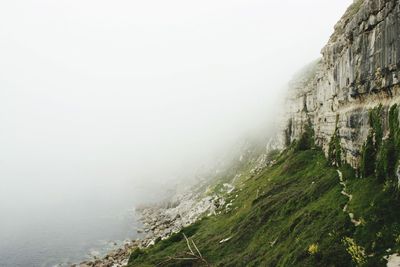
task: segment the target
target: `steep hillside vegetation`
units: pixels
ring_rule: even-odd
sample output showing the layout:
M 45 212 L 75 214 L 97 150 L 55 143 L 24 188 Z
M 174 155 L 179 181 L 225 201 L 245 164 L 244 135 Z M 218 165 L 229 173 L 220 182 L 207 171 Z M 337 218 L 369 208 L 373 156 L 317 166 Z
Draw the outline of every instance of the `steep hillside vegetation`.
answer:
M 225 197 L 233 202 L 229 209 L 224 206 L 220 208 L 220 214 L 202 219 L 166 240 L 158 241 L 155 245 L 143 250 L 136 249 L 130 257 L 129 266 L 291 266 L 354 266 L 359 265 L 380 266 L 385 264 L 384 256 L 400 248 L 400 203 L 397 199 L 396 193 L 378 182 L 373 176 L 362 179 L 357 178 L 350 167 L 342 167 L 340 172 L 327 161 L 322 151 L 315 147 L 294 145 L 279 155 L 271 166 L 254 176 L 249 173 L 242 175 L 241 179 L 236 181 L 236 189 Z M 340 175 L 343 175 L 344 182 L 340 184 Z M 353 222 L 348 214 L 353 214 Z M 359 220 L 360 224 L 353 223 Z
M 224 195 L 225 204 L 218 207 L 215 216 L 206 216 L 167 239 L 160 240 L 146 249 L 137 249 L 130 255 L 129 266 L 338 266 L 385 266 L 388 259 L 400 258 L 400 199 L 399 195 L 400 169 L 400 124 L 399 120 L 400 84 L 400 0 L 361 0 L 355 2 L 338 23 L 330 40 L 322 51 L 324 57 L 306 68 L 291 85 L 286 126 L 284 137 L 287 148 L 278 155 L 270 156 L 275 159 L 256 168 L 254 161 L 243 162 L 235 171 L 236 175 L 231 174 L 214 181 L 213 190 L 218 190 L 224 182 L 234 183 L 235 190 Z

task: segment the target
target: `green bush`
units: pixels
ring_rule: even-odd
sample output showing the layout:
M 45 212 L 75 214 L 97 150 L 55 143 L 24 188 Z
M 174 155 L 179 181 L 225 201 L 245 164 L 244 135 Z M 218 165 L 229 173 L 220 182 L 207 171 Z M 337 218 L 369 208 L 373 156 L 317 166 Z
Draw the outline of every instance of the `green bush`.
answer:
M 328 159 L 330 164 L 334 166 L 341 166 L 342 164 L 342 150 L 340 142 L 340 137 L 338 125 L 339 116 L 337 114 L 336 120 L 336 124 L 335 131 L 331 139 L 329 144 L 328 155 Z
M 400 133 L 399 116 L 399 110 L 397 104 L 391 107 L 389 113 L 389 135 L 388 139 L 386 143 L 386 157 L 385 159 L 387 163 L 386 170 L 387 175 L 388 175 L 387 179 L 393 179 L 396 175 L 396 170 L 399 158 Z
M 308 150 L 314 147 L 314 131 L 312 127 L 311 121 L 309 118 L 304 126 L 303 132 L 301 136 L 296 145 L 296 151 L 303 151 Z
M 138 259 L 146 254 L 144 251 L 138 248 L 137 248 L 130 254 L 129 261 L 130 262 L 132 262 Z
M 367 177 L 375 174 L 379 180 L 383 174 L 385 168 L 384 165 L 385 152 L 382 146 L 383 138 L 383 129 L 382 125 L 383 109 L 382 105 L 381 105 L 369 111 L 369 122 L 371 128 L 366 141 L 362 149 L 360 169 L 361 169 L 361 177 Z
M 370 131 L 365 144 L 362 149 L 360 168 L 362 177 L 367 177 L 373 174 L 379 182 L 383 183 L 388 180 L 392 183 L 396 177 L 396 172 L 400 155 L 400 134 L 399 111 L 398 105 L 397 104 L 390 107 L 388 116 L 386 116 L 381 105 L 371 110 L 369 118 L 371 130 Z M 386 139 L 383 138 L 383 122 L 385 117 L 388 119 L 389 133 Z
M 374 143 L 374 135 L 373 130 L 370 130 L 370 132 L 364 145 L 362 149 L 361 162 L 360 166 L 361 172 L 361 176 L 363 177 L 367 177 L 374 174 L 375 168 L 374 163 L 376 159 L 376 151 Z

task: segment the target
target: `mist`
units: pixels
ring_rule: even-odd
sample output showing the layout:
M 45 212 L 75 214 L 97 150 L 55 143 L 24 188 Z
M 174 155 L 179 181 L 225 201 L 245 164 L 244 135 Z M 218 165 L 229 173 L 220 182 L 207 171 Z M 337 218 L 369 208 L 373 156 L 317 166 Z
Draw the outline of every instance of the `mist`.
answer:
M 333 31 L 333 26 L 352 1 L 306 0 L 259 1 L 255 0 L 187 1 L 179 0 L 119 1 L 88 0 L 78 1 L 12 0 L 0 2 L 0 209 L 3 219 L 0 235 L 13 236 L 17 248 L 20 238 L 29 239 L 33 225 L 46 226 L 56 217 L 65 222 L 71 217 L 78 217 L 85 213 L 100 214 L 112 210 L 133 208 L 136 204 L 159 200 L 177 184 L 183 184 L 204 168 L 213 164 L 214 160 L 247 135 L 269 127 L 281 110 L 287 82 L 296 71 L 309 62 L 319 57 L 319 52 Z

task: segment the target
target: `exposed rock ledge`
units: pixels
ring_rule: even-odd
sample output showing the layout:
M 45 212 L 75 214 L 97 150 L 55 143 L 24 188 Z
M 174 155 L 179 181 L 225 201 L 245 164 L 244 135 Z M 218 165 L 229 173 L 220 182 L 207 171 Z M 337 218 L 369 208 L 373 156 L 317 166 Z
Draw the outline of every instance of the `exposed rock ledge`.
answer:
M 327 153 L 330 141 L 337 127 L 339 131 L 340 144 L 343 150 L 343 159 L 354 167 L 358 168 L 361 148 L 365 141 L 369 131 L 369 110 L 382 104 L 386 113 L 391 104 L 400 103 L 400 0 L 356 0 L 335 27 L 335 31 L 328 43 L 322 50 L 322 59 L 311 67 L 290 85 L 291 90 L 288 101 L 288 111 L 287 138 L 291 141 L 300 137 L 304 128 L 304 124 L 310 121 L 314 130 L 317 144 Z M 384 129 L 386 135 L 387 129 L 385 122 Z

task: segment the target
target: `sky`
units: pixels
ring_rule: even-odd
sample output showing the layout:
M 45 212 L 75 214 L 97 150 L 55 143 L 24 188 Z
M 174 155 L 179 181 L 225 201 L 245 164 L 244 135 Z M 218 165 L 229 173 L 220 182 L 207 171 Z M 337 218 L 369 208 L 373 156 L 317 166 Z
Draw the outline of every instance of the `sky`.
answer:
M 114 194 L 137 188 L 161 190 L 179 176 L 191 176 L 198 167 L 211 162 L 217 154 L 226 149 L 247 133 L 266 125 L 274 119 L 291 76 L 303 66 L 320 56 L 320 51 L 333 31 L 333 27 L 352 0 L 282 0 L 278 1 L 258 0 L 141 0 L 1 0 L 0 5 L 0 184 L 0 208 L 5 210 L 42 205 L 55 205 L 73 197 L 87 201 L 94 195 L 112 198 Z

